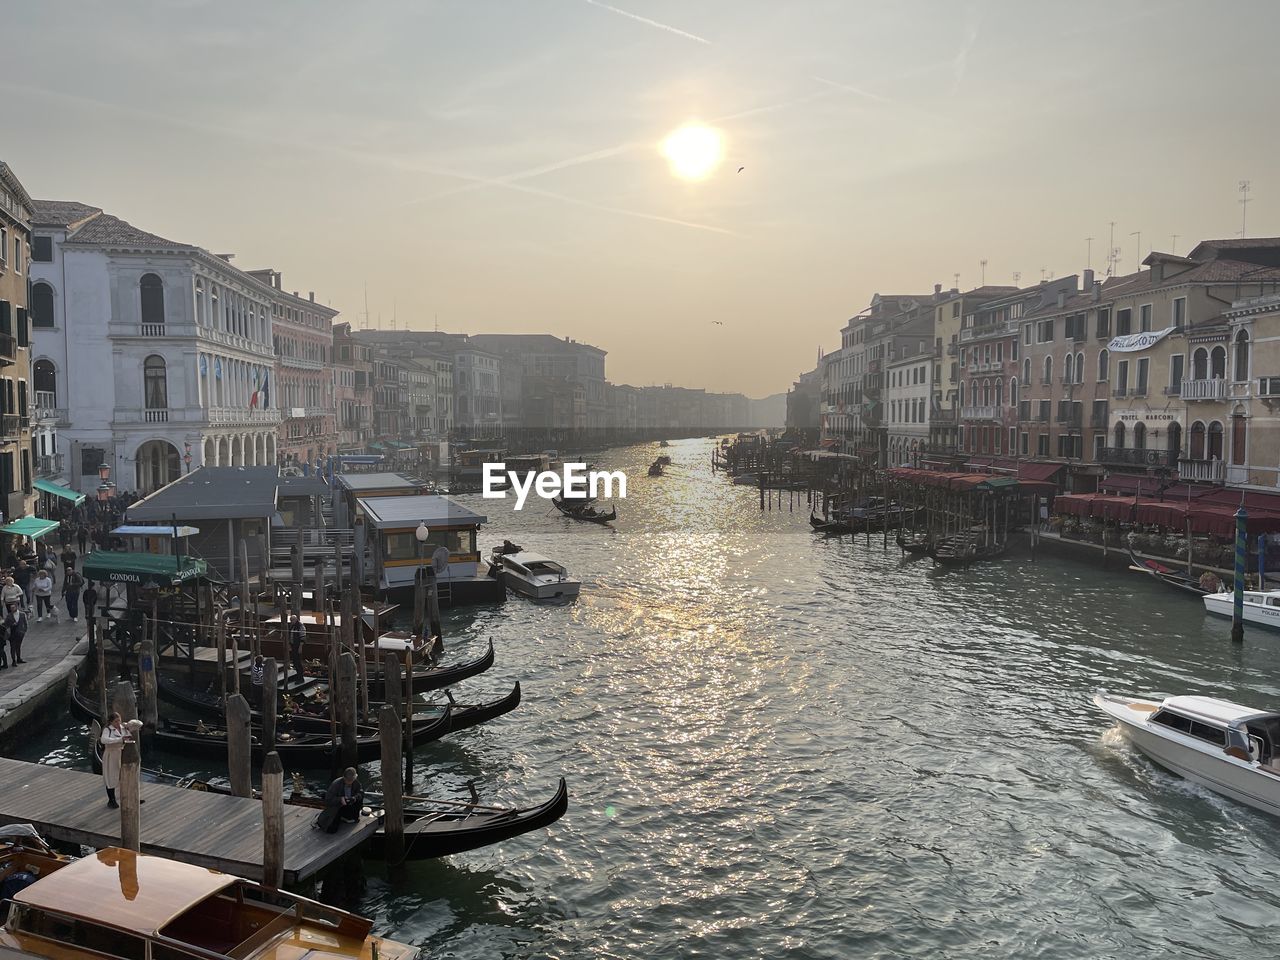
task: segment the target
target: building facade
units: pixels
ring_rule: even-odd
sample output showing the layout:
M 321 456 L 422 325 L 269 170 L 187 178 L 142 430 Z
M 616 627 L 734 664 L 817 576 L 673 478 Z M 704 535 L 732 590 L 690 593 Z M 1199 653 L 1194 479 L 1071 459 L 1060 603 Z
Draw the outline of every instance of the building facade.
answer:
M 33 446 L 31 413 L 33 404 L 31 331 L 28 305 L 33 209 L 32 200 L 16 175 L 5 163 L 0 162 L 0 510 L 6 523 L 34 514 L 35 499 L 33 485 L 36 471 L 43 467 L 45 476 L 51 472 L 39 451 L 53 447 Z
M 367 452 L 367 445 L 373 431 L 372 347 L 352 337 L 351 323 L 341 323 L 334 326 L 333 372 L 338 437 L 337 444 L 339 454 L 361 454 Z
M 887 364 L 883 397 L 887 434 L 887 465 L 918 467 L 929 437 L 931 409 L 940 370 L 932 343 L 927 343 L 927 349 L 922 351 L 914 344 L 903 344 L 900 356 Z

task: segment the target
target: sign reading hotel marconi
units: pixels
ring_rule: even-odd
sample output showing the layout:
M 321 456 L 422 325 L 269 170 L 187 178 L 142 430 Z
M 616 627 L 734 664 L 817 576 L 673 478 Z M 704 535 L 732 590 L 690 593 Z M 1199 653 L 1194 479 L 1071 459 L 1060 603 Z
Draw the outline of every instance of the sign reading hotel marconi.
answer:
M 1135 352 L 1150 348 L 1178 328 L 1171 326 L 1162 330 L 1115 337 L 1108 345 L 1108 350 L 1113 353 L 1118 352 Z

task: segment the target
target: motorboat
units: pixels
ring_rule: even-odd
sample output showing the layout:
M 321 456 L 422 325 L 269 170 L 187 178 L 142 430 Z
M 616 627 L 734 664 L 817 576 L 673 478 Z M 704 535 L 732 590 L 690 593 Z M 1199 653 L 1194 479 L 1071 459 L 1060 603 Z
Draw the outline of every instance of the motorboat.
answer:
M 733 476 L 732 483 L 736 485 L 757 485 L 759 480 L 756 474 L 744 473 Z
M 581 581 L 570 576 L 563 565 L 545 556 L 528 551 L 506 552 L 495 550 L 492 555 L 491 564 L 499 569 L 507 586 L 517 592 L 536 599 L 574 598 L 580 593 Z
M 7 918 L 0 930 L 0 947 L 54 960 L 99 960 L 104 956 L 251 960 L 286 957 L 322 956 L 329 960 L 377 957 L 386 960 L 408 960 L 418 953 L 414 947 L 372 935 L 372 922 L 357 915 L 210 869 L 112 846 L 79 860 L 34 859 L 23 847 L 0 848 L 0 867 L 9 882 L 18 866 L 27 875 L 10 887 Z
M 1201 696 L 1173 696 L 1160 701 L 1118 697 L 1101 690 L 1092 698 L 1096 706 L 1117 721 L 1124 734 L 1139 751 L 1166 769 L 1208 789 L 1268 813 L 1280 817 L 1280 715 L 1220 699 Z
M 1280 630 L 1280 590 L 1262 591 L 1245 590 L 1243 594 L 1243 618 L 1245 622 Z M 1208 613 L 1230 619 L 1233 615 L 1234 593 L 1230 590 L 1203 595 L 1204 606 Z

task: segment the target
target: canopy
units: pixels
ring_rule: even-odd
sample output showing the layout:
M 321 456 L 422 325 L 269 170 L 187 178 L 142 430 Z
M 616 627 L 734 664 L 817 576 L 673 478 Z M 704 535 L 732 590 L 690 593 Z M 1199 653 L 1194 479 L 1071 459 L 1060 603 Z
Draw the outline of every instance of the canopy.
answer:
M 72 490 L 65 486 L 43 479 L 36 479 L 33 484 L 36 489 L 48 494 L 71 501 L 74 505 L 78 505 L 85 501 L 85 495 Z
M 395 439 L 387 441 L 389 446 L 396 449 L 413 449 L 413 445 Z
M 0 533 L 5 533 L 37 539 L 59 527 L 59 522 L 30 516 L 19 519 L 0 527 Z
M 83 574 L 87 579 L 132 584 L 149 587 L 160 587 L 169 586 L 204 575 L 207 571 L 207 564 L 204 560 L 187 556 L 181 557 L 143 553 L 111 551 L 94 551 L 84 559 Z
M 1064 468 L 1065 464 L 1059 463 L 1022 463 L 1017 466 L 1019 479 L 1041 482 L 1048 481 L 1054 477 Z

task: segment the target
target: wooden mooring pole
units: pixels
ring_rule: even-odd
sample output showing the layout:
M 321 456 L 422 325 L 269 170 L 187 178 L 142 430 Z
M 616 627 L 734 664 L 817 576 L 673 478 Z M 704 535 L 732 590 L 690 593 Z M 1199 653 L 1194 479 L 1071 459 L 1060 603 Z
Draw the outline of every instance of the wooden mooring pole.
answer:
M 264 669 L 261 704 L 263 749 L 270 752 L 273 757 L 276 743 L 279 671 L 276 659 L 272 657 L 264 659 Z
M 341 739 L 341 763 L 343 767 L 356 766 L 357 758 L 356 725 L 356 668 L 354 656 L 348 652 L 343 652 L 338 659 L 337 708 Z
M 142 697 L 142 720 L 147 730 L 156 730 L 158 718 L 156 670 L 153 643 L 149 638 L 141 642 L 138 663 L 138 667 Z
M 247 700 L 237 692 L 228 699 L 225 713 L 229 772 L 232 793 L 237 797 L 251 797 L 251 712 Z
M 135 691 L 132 683 L 125 681 L 119 681 L 113 687 L 110 707 L 112 712 L 118 712 L 124 722 L 138 719 Z M 109 719 L 109 715 L 104 715 L 104 720 Z
M 118 784 L 119 790 L 120 820 L 120 846 L 137 852 L 140 848 L 140 755 L 137 742 L 129 739 L 124 745 Z
M 402 784 L 400 775 L 402 734 L 400 719 L 395 707 L 385 702 L 379 709 L 378 722 L 381 746 L 381 780 L 383 789 L 384 829 L 385 838 L 384 847 L 386 862 L 392 866 L 400 866 L 404 856 L 404 827 L 402 793 Z
M 263 850 L 263 884 L 272 889 L 277 889 L 283 884 L 284 862 L 284 800 L 283 791 L 284 769 L 277 752 L 273 749 L 266 755 L 262 770 Z

